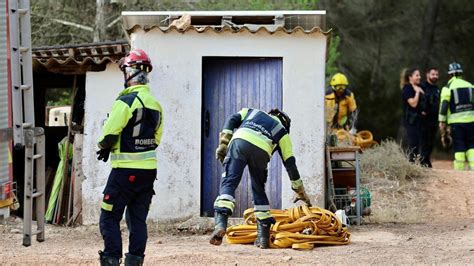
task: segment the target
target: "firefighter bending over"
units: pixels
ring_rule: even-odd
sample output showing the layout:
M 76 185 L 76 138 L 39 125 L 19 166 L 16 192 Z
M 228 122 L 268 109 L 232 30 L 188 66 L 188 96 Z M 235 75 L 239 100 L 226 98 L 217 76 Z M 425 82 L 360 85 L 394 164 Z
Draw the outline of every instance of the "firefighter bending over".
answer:
M 244 168 L 248 165 L 251 178 L 255 216 L 257 220 L 257 229 L 258 233 L 255 245 L 261 248 L 268 248 L 270 243 L 270 226 L 276 222 L 270 213 L 270 204 L 265 191 L 268 171 L 267 167 L 274 151 L 278 151 L 291 180 L 292 188 L 296 192 L 295 202 L 301 200 L 310 206 L 310 201 L 306 193 L 296 165 L 296 161 L 292 149 L 292 145 L 289 133 L 291 121 L 287 114 L 277 109 L 273 109 L 268 113 L 255 109 L 244 108 L 228 118 L 220 135 L 220 141 L 216 153 L 216 158 L 222 162 L 225 169 L 221 179 L 219 195 L 214 202 L 215 216 L 215 229 L 210 240 L 210 244 L 220 245 L 226 232 L 228 217 L 233 214 L 235 203 L 235 191 L 240 183 Z

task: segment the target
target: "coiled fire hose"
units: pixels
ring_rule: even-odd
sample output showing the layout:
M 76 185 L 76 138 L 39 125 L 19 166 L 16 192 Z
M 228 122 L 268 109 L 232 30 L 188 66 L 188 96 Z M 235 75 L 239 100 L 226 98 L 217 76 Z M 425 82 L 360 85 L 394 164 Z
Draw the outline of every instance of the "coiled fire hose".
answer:
M 372 146 L 378 144 L 377 142 L 373 140 L 373 136 L 371 132 L 367 130 L 365 130 L 358 132 L 354 135 L 351 134 L 347 131 L 343 129 L 340 129 L 336 131 L 336 135 L 338 139 L 339 142 L 349 141 L 351 145 L 358 146 L 360 146 L 362 149 L 371 147 Z
M 301 250 L 308 250 L 313 249 L 315 245 L 344 245 L 350 243 L 351 235 L 347 227 L 342 225 L 341 221 L 331 212 L 325 209 L 317 207 L 309 207 L 305 205 L 284 210 L 271 210 L 270 212 L 277 222 L 271 227 L 270 248 L 290 248 Z M 253 209 L 251 208 L 244 211 L 244 224 L 231 226 L 227 229 L 226 234 L 227 242 L 231 244 L 253 244 L 257 236 L 257 227 Z

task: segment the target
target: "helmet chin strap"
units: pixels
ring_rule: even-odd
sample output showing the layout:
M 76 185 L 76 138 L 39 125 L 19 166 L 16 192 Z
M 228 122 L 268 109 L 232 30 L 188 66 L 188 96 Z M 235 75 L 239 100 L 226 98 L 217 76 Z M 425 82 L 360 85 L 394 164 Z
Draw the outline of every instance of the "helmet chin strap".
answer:
M 124 83 L 124 87 L 125 89 L 129 87 L 128 84 L 128 82 L 134 78 L 135 77 L 142 72 L 141 70 L 133 74 L 128 78 L 127 79 L 127 75 L 126 71 L 123 71 L 125 81 Z

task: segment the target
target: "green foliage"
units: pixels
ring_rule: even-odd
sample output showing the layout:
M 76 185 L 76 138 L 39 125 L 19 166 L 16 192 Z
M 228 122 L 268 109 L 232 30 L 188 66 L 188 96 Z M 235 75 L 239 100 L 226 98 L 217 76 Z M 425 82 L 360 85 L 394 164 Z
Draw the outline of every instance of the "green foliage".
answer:
M 371 130 L 377 140 L 397 136 L 401 122 L 402 109 L 401 92 L 399 86 L 400 71 L 404 68 L 411 67 L 423 67 L 428 61 L 428 65 L 438 67 L 440 72 L 439 88 L 445 85 L 447 81 L 446 69 L 450 62 L 456 60 L 460 62 L 465 70 L 465 77 L 472 82 L 474 78 L 474 51 L 471 44 L 473 38 L 474 26 L 472 14 L 474 8 L 470 0 L 457 0 L 448 2 L 439 0 L 422 0 L 415 2 L 408 0 L 388 0 L 380 1 L 356 0 L 346 1 L 320 0 L 319 7 L 327 10 L 327 27 L 335 29 L 341 40 L 337 50 L 342 54 L 335 63 L 339 70 L 348 76 L 350 84 L 350 89 L 354 92 L 360 111 L 358 118 L 358 128 Z M 422 43 L 426 38 L 425 33 L 430 25 L 427 21 L 429 8 L 437 2 L 440 4 L 433 22 L 435 34 L 428 48 L 423 48 Z M 422 68 L 422 79 L 426 77 Z M 427 49 L 425 57 L 421 52 Z
M 46 106 L 64 106 L 71 105 L 72 103 L 71 96 L 71 92 L 69 88 L 49 88 L 46 90 L 46 94 L 45 98 L 46 102 Z
M 338 72 L 337 61 L 341 54 L 338 49 L 340 42 L 340 37 L 331 32 L 331 35 L 327 54 L 326 71 L 326 83 L 328 83 L 330 78 L 331 77 L 336 73 Z
M 36 0 L 31 2 L 32 45 L 36 47 L 43 46 L 93 42 L 96 19 L 96 1 L 92 0 Z M 150 0 L 128 0 L 116 1 L 113 3 L 104 0 L 105 4 L 103 10 L 105 19 L 104 23 L 106 26 L 106 36 L 99 41 L 115 40 L 125 38 L 122 27 L 122 21 L 118 20 L 115 24 L 113 23 L 120 15 L 122 11 L 168 10 L 173 11 L 182 10 L 187 11 L 198 10 L 315 10 L 318 0 L 294 0 L 290 1 L 276 0 L 271 1 L 265 0 L 245 0 L 223 1 L 210 0 L 192 1 L 186 1 L 164 0 L 160 1 Z
M 32 42 L 33 46 L 44 46 L 65 44 L 72 43 L 83 43 L 92 41 L 92 32 L 75 27 L 62 24 L 58 20 L 68 21 L 69 22 L 79 24 L 84 26 L 93 27 L 95 14 L 95 1 L 89 0 L 73 0 L 75 1 L 61 0 L 52 1 L 46 0 L 36 0 L 31 2 L 31 14 L 32 36 Z
M 295 9 L 304 10 L 316 9 L 317 0 L 303 0 L 283 1 L 275 0 L 271 1 L 265 0 L 245 0 L 223 1 L 218 1 L 207 0 L 203 1 L 199 1 L 196 6 L 198 10 L 297 10 Z

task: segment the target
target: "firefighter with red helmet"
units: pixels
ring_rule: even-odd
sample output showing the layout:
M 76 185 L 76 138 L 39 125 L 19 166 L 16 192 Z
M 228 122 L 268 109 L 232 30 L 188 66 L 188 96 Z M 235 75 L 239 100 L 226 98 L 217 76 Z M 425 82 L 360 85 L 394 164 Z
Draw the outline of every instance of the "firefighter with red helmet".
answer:
M 127 208 L 127 223 L 129 231 L 129 249 L 125 256 L 125 265 L 142 265 L 147 239 L 147 227 L 146 220 L 151 202 L 154 193 L 153 186 L 156 176 L 157 163 L 155 150 L 160 143 L 163 130 L 163 114 L 161 104 L 152 96 L 148 84 L 148 75 L 152 70 L 151 60 L 143 50 L 136 49 L 131 51 L 120 63 L 120 68 L 124 75 L 125 87 L 113 104 L 112 109 L 103 128 L 98 143 L 99 150 L 97 159 L 106 162 L 110 156 L 112 169 L 103 192 L 103 199 L 99 224 L 101 234 L 104 240 L 104 250 L 99 252 L 101 265 L 119 265 L 122 254 L 122 242 L 120 228 L 120 224 L 125 208 Z

